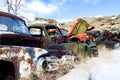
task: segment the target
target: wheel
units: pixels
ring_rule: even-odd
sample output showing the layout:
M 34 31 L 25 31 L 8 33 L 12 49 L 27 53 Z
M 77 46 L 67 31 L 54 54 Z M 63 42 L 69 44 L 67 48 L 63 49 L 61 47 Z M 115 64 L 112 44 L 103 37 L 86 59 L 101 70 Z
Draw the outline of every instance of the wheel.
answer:
M 92 56 L 97 57 L 98 57 L 98 49 L 96 47 L 92 47 Z
M 115 43 L 117 44 L 113 44 L 115 45 L 113 46 L 115 49 L 120 47 L 120 43 Z
M 48 63 L 46 59 L 44 58 L 39 58 L 36 63 L 36 71 L 45 71 L 47 69 Z

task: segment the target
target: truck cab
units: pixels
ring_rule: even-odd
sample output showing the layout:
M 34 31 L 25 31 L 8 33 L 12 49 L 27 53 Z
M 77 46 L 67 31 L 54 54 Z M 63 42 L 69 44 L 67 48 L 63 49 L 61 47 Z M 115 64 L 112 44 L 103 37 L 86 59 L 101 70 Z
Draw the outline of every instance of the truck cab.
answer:
M 18 78 L 23 77 L 29 76 L 34 70 L 38 70 L 39 72 L 39 69 L 44 68 L 46 67 L 47 63 L 45 59 L 41 59 L 41 56 L 49 54 L 48 53 L 48 51 L 44 49 L 40 48 L 41 42 L 40 44 L 40 39 L 34 37 L 30 35 L 29 31 L 24 20 L 23 19 L 19 17 L 9 13 L 3 12 L 0 11 L 0 80 L 18 80 Z M 41 61 L 42 63 L 42 64 L 40 63 Z M 24 75 L 25 74 L 27 75 Z

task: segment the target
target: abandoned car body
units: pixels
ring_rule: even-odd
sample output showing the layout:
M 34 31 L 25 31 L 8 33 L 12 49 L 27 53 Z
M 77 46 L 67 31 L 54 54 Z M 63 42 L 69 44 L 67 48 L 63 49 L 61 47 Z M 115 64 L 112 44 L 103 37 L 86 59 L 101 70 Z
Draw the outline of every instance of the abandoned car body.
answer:
M 60 58 L 67 53 L 68 53 L 68 50 L 64 47 L 65 46 L 60 44 L 63 43 L 67 42 L 68 43 L 69 42 L 69 38 L 66 39 L 66 41 L 64 40 L 62 34 L 60 32 L 58 27 L 52 24 L 40 24 L 34 23 L 36 24 L 32 24 L 28 27 L 30 31 L 31 35 L 37 38 L 41 38 L 41 36 L 43 40 L 39 40 L 43 42 L 39 42 L 41 43 L 41 47 L 46 49 L 49 53 L 50 56 L 55 56 Z
M 39 39 L 36 38 L 31 36 L 29 32 L 28 28 L 27 28 L 24 20 L 12 14 L 7 13 L 3 12 L 0 12 L 0 80 L 4 80 L 8 79 L 13 80 L 18 80 L 18 78 L 23 77 L 27 77 L 28 74 L 29 76 L 32 72 L 37 70 L 38 71 L 42 70 L 47 67 L 47 62 L 43 57 L 43 56 L 48 54 L 48 51 L 44 49 L 40 48 L 37 47 L 39 47 L 41 43 L 39 43 Z
M 69 54 L 71 55 L 72 53 L 72 55 L 79 54 L 81 50 L 85 49 L 83 50 L 88 54 L 92 54 L 92 53 L 97 51 L 96 49 L 95 51 L 96 45 L 94 44 L 90 45 L 86 43 L 75 43 L 78 41 L 70 41 L 74 39 L 72 37 L 71 39 L 71 34 L 73 34 L 77 32 L 78 33 L 74 35 L 74 36 L 81 33 L 81 34 L 86 32 L 86 31 L 88 27 L 87 25 L 84 25 L 84 20 L 82 23 L 82 21 L 78 19 L 77 24 L 79 25 L 74 25 L 74 30 L 73 27 L 70 33 L 69 32 L 70 36 L 67 36 L 63 34 L 62 33 L 59 27 L 53 24 L 48 23 L 46 24 L 36 23 L 30 24 L 28 28 L 29 28 L 31 35 L 35 36 L 33 37 L 38 37 L 38 38 L 42 37 L 46 38 L 43 40 L 45 41 L 41 47 L 45 48 L 52 56 L 54 55 L 56 56 L 61 58 L 63 54 L 64 55 Z M 55 54 L 56 52 L 56 55 Z
M 95 38 L 95 41 L 97 45 L 101 45 L 101 44 L 106 46 L 108 48 L 118 48 L 120 45 L 120 37 L 119 36 L 120 32 L 116 30 L 108 30 L 110 31 L 106 30 L 102 31 L 94 30 L 90 30 L 92 31 L 87 31 L 87 33 Z

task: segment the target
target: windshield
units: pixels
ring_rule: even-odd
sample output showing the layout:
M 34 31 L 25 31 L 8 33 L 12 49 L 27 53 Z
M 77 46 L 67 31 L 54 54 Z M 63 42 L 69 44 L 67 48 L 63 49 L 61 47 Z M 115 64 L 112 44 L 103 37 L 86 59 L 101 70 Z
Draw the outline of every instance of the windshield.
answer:
M 64 30 L 60 30 L 62 34 L 62 35 L 66 35 L 68 32 Z
M 48 25 L 47 27 L 46 25 L 46 31 L 47 31 L 49 36 L 51 36 L 51 37 L 56 35 L 57 33 L 60 37 L 61 35 L 61 34 L 57 27 Z
M 30 34 L 28 30 L 28 29 L 24 23 L 24 22 L 21 21 L 14 18 L 4 17 L 5 16 L 0 16 L 0 32 L 4 31 L 7 32 L 12 32 L 17 33 L 21 34 L 19 33 L 24 34 Z

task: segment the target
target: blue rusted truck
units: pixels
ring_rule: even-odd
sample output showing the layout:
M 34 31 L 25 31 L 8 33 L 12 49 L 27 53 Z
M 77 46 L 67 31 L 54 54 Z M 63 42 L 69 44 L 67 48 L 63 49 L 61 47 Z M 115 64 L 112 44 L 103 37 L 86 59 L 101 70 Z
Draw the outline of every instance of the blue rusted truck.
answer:
M 47 63 L 46 59 L 42 58 L 47 55 L 48 55 L 48 51 L 44 49 L 40 48 L 39 48 L 41 44 L 38 38 L 36 38 L 30 35 L 28 28 L 27 28 L 24 20 L 19 17 L 9 13 L 3 12 L 0 11 L 0 80 L 17 80 L 21 77 L 28 77 L 31 73 L 35 71 L 39 71 L 45 69 L 47 67 Z

